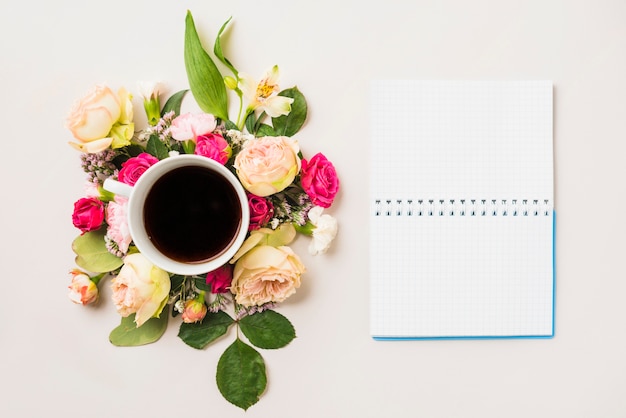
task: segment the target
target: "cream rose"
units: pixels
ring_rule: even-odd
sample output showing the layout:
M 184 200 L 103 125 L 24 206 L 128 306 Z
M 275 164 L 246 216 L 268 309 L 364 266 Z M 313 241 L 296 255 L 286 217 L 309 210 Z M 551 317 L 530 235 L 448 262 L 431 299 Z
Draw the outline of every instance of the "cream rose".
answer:
M 263 137 L 247 142 L 245 147 L 238 154 L 234 163 L 239 179 L 246 190 L 258 196 L 264 197 L 281 191 L 291 184 L 300 169 L 299 147 L 296 141 L 290 138 L 283 136 L 279 137 Z
M 86 274 L 79 270 L 75 269 L 70 271 L 71 279 L 71 283 L 68 287 L 70 291 L 68 295 L 73 302 L 77 304 L 87 305 L 96 302 L 98 299 L 98 289 L 96 283 Z
M 101 151 L 110 146 L 112 138 L 108 136 L 113 126 L 120 117 L 122 109 L 120 98 L 108 86 L 97 85 L 84 97 L 75 103 L 66 120 L 66 125 L 78 142 L 70 142 L 70 145 L 83 152 L 93 153 Z
M 269 302 L 281 302 L 296 292 L 301 283 L 301 275 L 306 271 L 298 256 L 287 246 L 274 247 L 266 245 L 262 245 L 254 248 L 241 257 L 235 264 L 231 286 L 231 291 L 235 296 L 236 302 L 246 307 L 259 306 Z
M 135 321 L 138 327 L 152 317 L 158 317 L 167 302 L 171 284 L 169 274 L 165 271 L 155 266 L 140 253 L 136 253 L 125 256 L 124 265 L 117 276 L 112 280 L 113 300 L 120 315 L 126 317 L 135 313 Z

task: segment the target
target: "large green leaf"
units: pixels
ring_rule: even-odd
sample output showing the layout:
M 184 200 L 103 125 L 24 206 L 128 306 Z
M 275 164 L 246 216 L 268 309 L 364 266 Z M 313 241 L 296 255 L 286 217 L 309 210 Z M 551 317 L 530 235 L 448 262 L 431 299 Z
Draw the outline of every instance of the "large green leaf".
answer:
M 236 77 L 239 75 L 237 70 L 228 59 L 224 57 L 221 45 L 221 36 L 227 25 L 233 17 L 230 17 L 222 26 L 219 31 L 215 41 L 214 48 L 214 52 L 215 56 L 231 70 Z
M 127 317 L 123 317 L 120 325 L 113 330 L 110 334 L 109 339 L 112 344 L 118 346 L 136 346 L 145 345 L 157 341 L 164 333 L 167 327 L 168 319 L 168 315 L 167 311 L 163 311 L 159 318 L 151 318 L 142 325 L 137 328 L 134 321 L 135 315 L 133 314 Z
M 182 323 L 180 327 L 178 335 L 185 343 L 194 348 L 201 349 L 205 347 L 210 343 L 226 333 L 228 328 L 234 321 L 228 314 L 222 311 L 215 313 L 207 313 L 202 322 L 196 323 Z
M 264 361 L 260 354 L 254 349 L 237 338 L 235 342 L 229 346 L 219 359 L 216 377 L 218 388 L 225 399 L 237 406 L 245 410 L 256 403 L 266 388 L 267 381 Z
M 185 89 L 178 92 L 173 95 L 168 99 L 163 108 L 161 112 L 161 116 L 163 116 L 170 111 L 174 111 L 176 117 L 180 114 L 180 110 L 182 103 L 184 97 L 188 90 Z
M 221 74 L 203 47 L 197 33 L 191 12 L 188 11 L 186 19 L 185 42 L 184 51 L 185 65 L 190 88 L 195 99 L 199 106 L 204 112 L 212 114 L 223 120 L 228 119 L 227 107 L 227 94 L 225 85 Z
M 240 320 L 240 328 L 244 334 L 252 344 L 260 348 L 267 349 L 275 349 L 283 347 L 290 343 L 295 337 L 295 329 L 288 319 L 282 315 L 272 310 L 265 311 L 244 317 Z
M 109 272 L 119 268 L 123 263 L 122 259 L 112 254 L 108 251 L 104 240 L 105 228 L 100 228 L 99 230 L 87 232 L 77 237 L 72 244 L 72 249 L 77 255 L 75 259 L 76 264 L 85 270 L 98 273 Z
M 280 91 L 279 96 L 283 96 L 295 99 L 291 105 L 291 110 L 289 114 L 274 118 L 272 118 L 272 124 L 277 134 L 278 135 L 291 137 L 297 133 L 303 125 L 306 119 L 307 113 L 307 104 L 303 94 L 296 87 Z

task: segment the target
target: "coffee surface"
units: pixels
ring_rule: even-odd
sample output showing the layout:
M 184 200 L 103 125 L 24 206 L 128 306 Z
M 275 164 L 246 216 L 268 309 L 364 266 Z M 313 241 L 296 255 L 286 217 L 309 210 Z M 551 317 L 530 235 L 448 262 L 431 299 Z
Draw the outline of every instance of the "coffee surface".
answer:
M 185 263 L 199 263 L 211 260 L 224 252 L 234 240 L 240 227 L 241 219 L 241 208 L 236 191 L 230 183 L 220 175 L 206 168 L 197 166 L 185 166 L 173 170 L 165 174 L 155 182 L 148 194 L 144 206 L 144 223 L 147 234 L 155 247 L 168 258 Z

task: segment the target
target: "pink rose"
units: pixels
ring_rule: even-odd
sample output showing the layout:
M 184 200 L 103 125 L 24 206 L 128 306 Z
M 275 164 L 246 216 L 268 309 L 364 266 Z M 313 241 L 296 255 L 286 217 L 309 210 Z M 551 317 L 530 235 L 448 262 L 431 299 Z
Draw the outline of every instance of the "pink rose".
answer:
M 223 165 L 228 161 L 232 154 L 231 148 L 227 141 L 219 134 L 208 133 L 197 137 L 196 145 L 194 153 L 214 160 Z
M 78 269 L 70 270 L 71 279 L 71 283 L 68 287 L 70 291 L 68 297 L 75 303 L 85 305 L 93 303 L 97 301 L 99 296 L 97 285 L 92 281 L 90 277 Z
M 310 197 L 312 202 L 316 205 L 325 208 L 330 207 L 339 189 L 339 180 L 333 165 L 323 154 L 318 153 L 308 161 L 303 159 L 301 173 L 301 183 L 304 190 Z
M 198 136 L 207 134 L 213 132 L 217 125 L 214 115 L 203 113 L 194 114 L 190 113 L 185 113 L 173 119 L 170 128 L 171 135 L 175 140 L 182 141 L 191 140 L 195 142 Z
M 239 179 L 246 190 L 258 196 L 264 197 L 281 191 L 291 184 L 300 170 L 299 147 L 296 141 L 290 138 L 283 136 L 279 137 L 263 137 L 248 141 L 245 146 L 238 154 L 234 163 Z
M 108 225 L 107 232 L 107 236 L 113 240 L 117 244 L 119 251 L 125 254 L 127 253 L 132 239 L 128 225 L 127 214 L 126 212 L 127 208 L 128 199 L 120 196 L 115 196 L 115 200 L 110 202 L 107 206 L 106 211 L 106 221 Z
M 250 210 L 250 216 L 249 231 L 256 230 L 262 227 L 269 222 L 273 215 L 274 211 L 273 203 L 267 199 L 247 192 L 248 201 Z
M 74 203 L 74 211 L 72 217 L 73 224 L 84 233 L 90 231 L 97 230 L 102 225 L 104 218 L 104 204 L 98 199 L 94 197 L 90 197 L 86 198 L 82 198 Z
M 232 277 L 232 269 L 230 265 L 226 264 L 213 271 L 207 273 L 206 280 L 206 284 L 211 286 L 211 292 L 214 294 L 224 293 L 228 292 L 231 283 Z
M 184 310 L 182 314 L 182 321 L 185 323 L 193 323 L 202 321 L 206 315 L 207 311 L 207 307 L 204 302 L 202 297 L 202 300 L 194 299 L 188 300 L 185 304 Z
M 157 163 L 159 160 L 153 156 L 147 153 L 140 153 L 137 157 L 133 157 L 122 163 L 122 167 L 118 175 L 118 180 L 123 183 L 133 186 L 142 174 L 151 166 Z

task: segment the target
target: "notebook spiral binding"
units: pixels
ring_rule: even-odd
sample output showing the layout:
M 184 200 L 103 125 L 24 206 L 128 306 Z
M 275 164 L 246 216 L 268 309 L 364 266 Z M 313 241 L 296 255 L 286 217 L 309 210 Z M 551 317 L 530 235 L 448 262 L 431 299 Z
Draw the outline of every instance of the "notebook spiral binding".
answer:
M 398 216 L 536 216 L 548 216 L 552 211 L 552 203 L 547 199 L 445 199 L 374 199 L 374 216 Z

